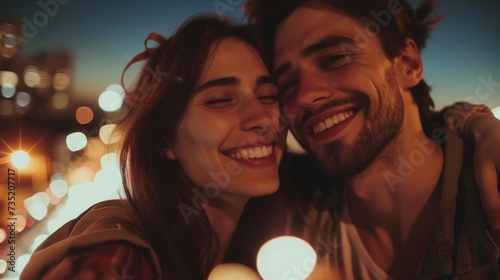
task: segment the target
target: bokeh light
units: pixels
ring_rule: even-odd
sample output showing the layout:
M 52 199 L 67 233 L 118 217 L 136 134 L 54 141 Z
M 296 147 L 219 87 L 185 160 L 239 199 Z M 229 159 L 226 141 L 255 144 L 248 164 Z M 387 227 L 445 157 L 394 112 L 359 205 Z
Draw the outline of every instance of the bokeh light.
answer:
M 16 104 L 20 107 L 26 107 L 30 104 L 31 100 L 31 95 L 25 92 L 18 92 L 16 96 Z
M 122 107 L 123 101 L 125 95 L 123 87 L 114 84 L 107 87 L 106 90 L 101 93 L 98 99 L 98 102 L 99 106 L 103 111 L 108 112 L 112 112 L 116 111 Z
M 14 86 L 17 86 L 18 82 L 18 77 L 16 73 L 11 71 L 0 71 L 0 83 L 1 85 L 6 84 L 10 84 Z
M 16 91 L 16 87 L 12 84 L 8 83 L 3 83 L 5 84 L 1 84 L 1 90 L 2 96 L 6 98 L 10 98 L 14 96 Z
M 24 77 L 25 84 L 30 87 L 35 87 L 40 81 L 40 75 L 37 68 L 33 66 L 27 66 L 25 70 Z
M 18 151 L 16 151 L 11 154 L 11 163 L 12 163 L 14 167 L 21 169 L 26 168 L 28 165 L 30 161 L 30 158 L 27 152 L 20 150 Z
M 70 82 L 70 71 L 66 69 L 59 69 L 54 75 L 53 81 L 53 85 L 54 89 L 61 91 L 67 90 L 69 88 Z
M 87 144 L 87 138 L 84 133 L 78 132 L 77 132 L 69 134 L 66 138 L 66 144 L 69 150 L 74 152 L 83 149 Z
M 58 198 L 62 198 L 63 197 L 67 194 L 68 190 L 68 184 L 62 175 L 63 174 L 56 174 L 52 176 L 51 181 L 49 186 L 50 188 L 51 193 Z
M 5 230 L 2 228 L 0 228 L 0 243 L 1 243 L 6 240 L 7 235 Z
M 232 280 L 236 279 L 241 280 L 262 280 L 259 276 L 255 271 L 248 267 L 244 265 L 236 263 L 224 263 L 215 267 L 212 271 L 208 277 L 208 280 Z M 294 278 L 289 278 L 292 279 Z
M 89 123 L 93 120 L 94 116 L 94 114 L 91 108 L 87 106 L 81 106 L 76 110 L 75 115 L 76 119 L 79 124 L 85 124 Z
M 303 280 L 307 278 L 313 270 L 316 263 L 317 256 L 313 248 L 306 242 L 300 238 L 289 236 L 281 236 L 273 239 L 265 243 L 259 250 L 257 260 L 257 268 L 261 276 L 264 280 L 285 279 L 299 279 Z
M 21 271 L 23 270 L 29 261 L 29 260 L 31 257 L 31 255 L 27 254 L 21 255 L 23 256 L 18 257 L 16 264 L 17 264 L 16 270 Z
M 494 109 L 492 111 L 495 117 L 500 120 L 500 106 L 498 107 L 497 107 Z
M 48 89 L 51 85 L 52 84 L 52 80 L 50 74 L 44 71 L 39 71 L 38 76 L 39 74 L 39 80 L 37 84 L 36 85 L 37 88 L 44 90 Z
M 52 97 L 52 104 L 54 108 L 60 110 L 66 108 L 69 102 L 69 98 L 67 94 L 60 92 L 56 92 Z
M 0 274 L 2 274 L 6 271 L 7 267 L 7 262 L 5 260 L 1 259 L 0 260 Z
M 116 124 L 109 124 L 102 126 L 99 131 L 99 136 L 102 142 L 107 145 L 115 143 L 119 140 L 119 136 L 118 133 L 115 133 Z
M 50 202 L 50 198 L 48 194 L 44 192 L 39 192 L 34 195 L 24 200 L 24 205 L 30 216 L 37 220 L 41 220 L 46 216 L 47 212 L 47 207 Z
M 16 216 L 12 217 L 16 219 L 16 231 L 19 232 L 23 231 L 25 229 L 27 220 L 26 220 L 25 216 L 21 215 L 14 215 Z

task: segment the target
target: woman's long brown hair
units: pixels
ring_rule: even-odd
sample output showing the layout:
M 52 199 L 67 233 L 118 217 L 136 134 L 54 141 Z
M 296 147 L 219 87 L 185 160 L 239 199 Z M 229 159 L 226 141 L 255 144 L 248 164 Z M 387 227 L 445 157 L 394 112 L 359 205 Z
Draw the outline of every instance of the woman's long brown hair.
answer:
M 187 224 L 178 207 L 182 204 L 197 210 L 193 200 L 193 185 L 186 176 L 178 162 L 165 157 L 164 149 L 176 141 L 183 141 L 176 138 L 177 128 L 185 113 L 205 64 L 210 62 L 212 55 L 211 46 L 228 37 L 234 37 L 242 40 L 257 48 L 257 42 L 248 27 L 234 26 L 226 20 L 221 20 L 218 16 L 200 15 L 187 21 L 178 29 L 176 33 L 156 48 L 144 65 L 135 88 L 127 93 L 124 103 L 129 109 L 128 114 L 119 126 L 123 141 L 120 153 L 120 165 L 127 198 L 127 205 L 137 223 L 141 234 L 154 250 L 160 263 L 163 279 L 206 279 L 213 262 L 212 249 L 218 244 L 213 244 L 214 234 L 205 211 L 201 209 L 198 214 L 191 215 Z

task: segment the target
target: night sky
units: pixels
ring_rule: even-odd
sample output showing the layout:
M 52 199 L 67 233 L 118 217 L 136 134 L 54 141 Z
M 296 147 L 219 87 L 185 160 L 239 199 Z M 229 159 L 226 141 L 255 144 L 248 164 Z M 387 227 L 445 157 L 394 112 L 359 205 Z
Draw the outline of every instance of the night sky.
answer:
M 96 104 L 98 96 L 109 84 L 118 83 L 122 70 L 131 57 L 143 50 L 143 41 L 149 33 L 154 32 L 169 36 L 187 17 L 200 12 L 216 12 L 215 4 L 218 0 L 161 1 L 157 0 L 111 0 L 106 1 L 92 0 L 59 0 L 62 4 L 58 4 L 58 10 L 51 15 L 46 25 L 29 31 L 34 35 L 22 48 L 22 55 L 29 55 L 41 50 L 50 50 L 64 47 L 69 49 L 75 54 L 75 77 L 74 94 L 76 99 Z M 433 95 L 438 107 L 460 100 L 478 101 L 494 108 L 500 105 L 500 0 L 438 0 L 438 11 L 447 15 L 445 21 L 437 27 L 423 53 L 426 80 L 433 88 Z M 26 1 L 0 0 L 0 12 L 33 23 L 35 14 L 43 9 L 38 1 Z M 224 13 L 238 22 L 242 20 L 242 3 Z M 127 80 L 132 81 L 136 68 L 132 70 Z M 58 3 L 54 0 L 40 0 L 40 3 Z M 234 0 L 219 0 L 226 3 L 245 2 Z

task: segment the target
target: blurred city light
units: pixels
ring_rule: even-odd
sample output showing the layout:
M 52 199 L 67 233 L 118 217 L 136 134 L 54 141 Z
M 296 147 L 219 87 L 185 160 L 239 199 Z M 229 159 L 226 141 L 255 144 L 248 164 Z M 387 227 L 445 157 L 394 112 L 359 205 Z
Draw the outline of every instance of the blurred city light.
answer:
M 17 263 L 16 262 L 18 271 L 22 271 L 28 262 L 31 257 L 31 255 L 30 254 L 26 254 L 19 257 L 18 256 Z
M 52 104 L 54 108 L 60 110 L 66 108 L 69 102 L 69 99 L 67 94 L 60 92 L 56 92 L 52 97 Z
M 68 184 L 64 178 L 63 174 L 57 173 L 59 174 L 55 174 L 51 177 L 50 188 L 51 193 L 58 198 L 62 198 L 63 197 L 67 194 L 68 190 Z
M 98 102 L 99 106 L 103 111 L 108 112 L 112 112 L 116 111 L 121 108 L 125 94 L 122 86 L 114 84 L 107 87 L 106 90 L 101 93 L 98 99 Z
M 39 74 L 39 81 L 36 85 L 37 88 L 39 89 L 46 90 L 51 86 L 52 82 L 51 76 L 46 72 L 45 71 L 41 71 L 37 74 Z
M 93 120 L 94 116 L 94 114 L 91 108 L 87 106 L 81 106 L 76 110 L 75 115 L 76 119 L 79 124 L 85 124 L 89 123 Z
M 30 87 L 35 87 L 40 81 L 40 76 L 37 68 L 31 65 L 26 67 L 24 77 L 25 84 Z
M 1 90 L 2 96 L 4 96 L 6 98 L 10 98 L 14 96 L 16 91 L 16 87 L 12 84 L 8 83 L 3 83 L 5 84 L 1 84 Z
M 27 152 L 20 150 L 18 151 L 16 151 L 11 154 L 11 163 L 12 163 L 14 167 L 21 169 L 27 167 L 30 161 L 30 158 Z
M 115 143 L 119 140 L 119 135 L 116 133 L 114 133 L 116 126 L 116 124 L 108 124 L 103 126 L 102 126 L 99 131 L 99 136 L 102 142 L 107 145 Z
M 313 270 L 316 263 L 317 256 L 313 248 L 305 241 L 299 238 L 290 236 L 281 236 L 273 239 L 265 243 L 259 250 L 257 258 L 257 269 L 264 280 L 285 279 L 299 279 L 303 280 L 307 278 Z
M 68 89 L 70 84 L 70 71 L 66 69 L 60 69 L 54 74 L 53 83 L 54 89 L 59 91 L 63 91 Z
M 78 151 L 84 148 L 87 144 L 87 138 L 84 133 L 78 132 L 77 132 L 69 134 L 66 138 L 66 144 L 69 150 L 74 151 L 72 152 Z
M 217 265 L 212 271 L 208 277 L 208 280 L 232 280 L 236 279 L 241 280 L 262 280 L 259 276 L 255 271 L 248 267 L 244 265 L 236 263 L 222 263 L 224 264 Z M 294 277 L 289 279 L 295 279 Z
M 500 106 L 498 107 L 497 107 L 494 109 L 492 111 L 495 117 L 500 120 Z
M 14 217 L 16 220 L 16 231 L 19 232 L 23 231 L 26 226 L 26 218 L 22 215 L 15 215 Z
M 2 228 L 0 228 L 0 243 L 1 243 L 5 240 L 6 240 L 7 235 L 5 230 Z
M 1 85 L 6 84 L 10 84 L 14 86 L 17 86 L 18 82 L 18 77 L 16 73 L 11 71 L 0 71 L 0 83 Z
M 2 274 L 6 271 L 7 267 L 7 262 L 5 260 L 1 259 L 0 260 L 0 274 Z
M 18 92 L 16 96 L 16 104 L 20 107 L 26 107 L 30 104 L 31 100 L 31 95 L 25 92 Z

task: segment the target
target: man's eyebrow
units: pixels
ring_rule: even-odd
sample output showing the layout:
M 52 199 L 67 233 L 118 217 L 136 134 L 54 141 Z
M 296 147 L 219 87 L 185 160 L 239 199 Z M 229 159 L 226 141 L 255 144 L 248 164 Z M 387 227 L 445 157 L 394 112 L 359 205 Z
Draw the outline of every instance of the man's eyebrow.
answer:
M 322 38 L 315 43 L 311 45 L 310 45 L 300 52 L 302 57 L 307 57 L 326 48 L 338 45 L 345 44 L 353 45 L 355 42 L 353 39 L 343 36 L 334 35 L 330 35 Z
M 240 79 L 234 76 L 227 76 L 229 77 L 225 77 L 213 79 L 207 81 L 196 88 L 195 92 L 199 92 L 206 89 L 219 86 L 226 86 L 237 85 L 240 83 Z
M 352 45 L 356 42 L 352 39 L 344 36 L 334 35 L 329 35 L 322 38 L 313 44 L 308 46 L 299 53 L 301 57 L 305 58 L 326 48 L 338 45 L 347 44 Z M 288 61 L 286 61 L 282 64 L 274 71 L 273 75 L 276 80 L 292 68 L 292 64 Z

